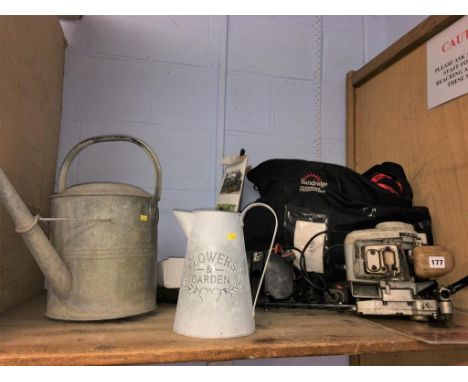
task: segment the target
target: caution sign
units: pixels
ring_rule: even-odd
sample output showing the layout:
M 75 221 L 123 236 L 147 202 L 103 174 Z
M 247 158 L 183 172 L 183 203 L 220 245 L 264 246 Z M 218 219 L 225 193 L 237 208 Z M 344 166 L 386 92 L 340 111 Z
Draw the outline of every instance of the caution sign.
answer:
M 468 93 L 468 16 L 465 16 L 428 41 L 427 46 L 427 78 L 428 100 L 428 110 L 437 106 L 460 96 Z

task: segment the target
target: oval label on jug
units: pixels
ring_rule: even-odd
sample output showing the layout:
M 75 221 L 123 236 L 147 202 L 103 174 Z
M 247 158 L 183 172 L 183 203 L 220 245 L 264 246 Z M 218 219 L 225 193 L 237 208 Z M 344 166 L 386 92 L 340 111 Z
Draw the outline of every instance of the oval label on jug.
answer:
M 240 275 L 242 274 L 242 266 L 238 261 L 233 259 L 228 255 L 217 252 L 202 252 L 193 256 L 187 257 L 186 261 L 188 268 L 188 272 L 184 272 L 184 279 L 182 283 L 183 288 L 188 291 L 190 295 L 199 297 L 202 302 L 213 297 L 217 302 L 220 298 L 227 297 L 231 297 L 242 289 L 242 284 Z

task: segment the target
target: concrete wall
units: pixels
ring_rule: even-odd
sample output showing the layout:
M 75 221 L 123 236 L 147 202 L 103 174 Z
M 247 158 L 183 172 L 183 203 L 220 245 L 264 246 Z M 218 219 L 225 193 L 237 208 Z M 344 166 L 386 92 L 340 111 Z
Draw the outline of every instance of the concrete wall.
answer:
M 277 16 L 235 16 L 228 19 L 227 56 L 226 109 L 224 148 L 225 153 L 236 153 L 241 148 L 245 148 L 251 164 L 255 166 L 265 160 L 273 158 L 299 158 L 311 160 L 320 160 L 320 116 L 321 18 L 317 16 L 289 17 Z M 245 184 L 242 207 L 258 198 L 258 192 L 253 190 L 253 186 L 248 180 Z
M 63 22 L 69 42 L 66 57 L 63 116 L 59 157 L 60 161 L 69 149 L 80 140 L 95 135 L 117 133 L 133 135 L 142 139 L 153 147 L 160 159 L 163 172 L 163 190 L 160 203 L 159 246 L 159 258 L 184 255 L 186 241 L 170 210 L 175 207 L 185 209 L 214 207 L 217 171 L 218 127 L 225 117 L 218 114 L 219 99 L 224 106 L 224 75 L 226 34 L 226 17 L 198 16 L 194 17 L 120 16 L 85 16 L 79 21 Z M 127 143 L 115 144 L 108 143 L 88 148 L 79 156 L 69 178 L 71 182 L 106 180 L 126 182 L 143 187 L 150 193 L 153 189 L 153 180 L 150 165 L 143 152 Z
M 141 138 L 153 147 L 160 158 L 163 171 L 163 191 L 160 205 L 161 217 L 159 227 L 159 258 L 184 255 L 186 241 L 171 212 L 173 208 L 193 209 L 214 207 L 221 175 L 220 158 L 245 148 L 253 166 L 273 157 L 320 159 L 320 17 L 236 16 L 231 17 L 217 16 L 147 16 L 139 17 L 117 16 L 85 16 L 81 21 L 62 22 L 69 42 L 66 58 L 63 115 L 59 158 L 60 162 L 69 149 L 80 140 L 98 134 L 125 133 Z M 105 143 L 88 149 L 78 157 L 69 177 L 70 182 L 108 180 L 125 182 L 141 186 L 151 192 L 153 181 L 148 161 L 138 149 L 125 144 Z M 246 202 L 256 198 L 257 194 L 247 185 Z
M 345 165 L 345 139 L 346 135 L 345 130 L 346 111 L 345 98 L 345 88 L 346 72 L 361 67 L 364 63 L 364 50 L 365 42 L 363 36 L 364 16 L 322 16 L 322 69 L 321 92 L 321 161 Z

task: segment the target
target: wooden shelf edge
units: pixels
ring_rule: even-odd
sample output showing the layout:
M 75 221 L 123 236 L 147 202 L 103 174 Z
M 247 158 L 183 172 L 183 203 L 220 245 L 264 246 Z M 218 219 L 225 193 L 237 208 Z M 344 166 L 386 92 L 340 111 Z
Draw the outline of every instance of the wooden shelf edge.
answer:
M 121 354 L 92 353 L 88 354 L 43 354 L 35 356 L 26 356 L 18 354 L 0 355 L 0 366 L 75 366 L 136 365 L 185 362 L 216 362 L 249 359 L 261 359 L 344 355 L 355 356 L 369 354 L 391 354 L 401 351 L 401 347 L 396 348 L 390 344 L 377 348 L 373 345 L 342 346 L 338 342 L 335 346 L 323 348 L 319 346 L 312 350 L 313 345 L 295 346 L 286 345 L 282 348 L 265 346 L 260 351 L 257 346 L 253 349 L 246 348 L 221 351 L 200 350 L 196 355 L 187 353 L 171 354 L 163 353 L 163 354 L 143 352 L 135 353 L 122 352 Z M 421 352 L 435 350 L 440 351 L 456 349 L 460 349 L 460 345 L 428 345 L 415 341 L 404 346 L 404 352 Z M 468 347 L 464 347 L 463 351 L 468 351 Z

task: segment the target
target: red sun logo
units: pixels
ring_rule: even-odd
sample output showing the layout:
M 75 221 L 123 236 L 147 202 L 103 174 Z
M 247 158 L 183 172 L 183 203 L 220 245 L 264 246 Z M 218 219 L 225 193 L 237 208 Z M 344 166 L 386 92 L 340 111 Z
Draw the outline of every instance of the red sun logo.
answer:
M 311 172 L 308 172 L 302 179 L 303 181 L 314 180 L 318 182 L 321 182 L 321 177 L 315 173 Z

